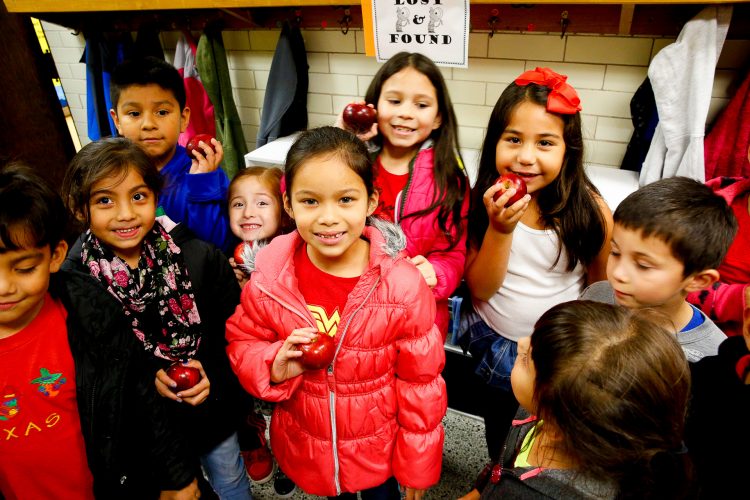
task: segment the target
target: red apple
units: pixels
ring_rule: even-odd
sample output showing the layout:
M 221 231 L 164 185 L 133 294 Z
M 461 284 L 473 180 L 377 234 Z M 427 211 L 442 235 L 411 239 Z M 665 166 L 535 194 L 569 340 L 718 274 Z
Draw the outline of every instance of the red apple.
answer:
M 343 121 L 347 127 L 357 134 L 361 134 L 369 131 L 377 118 L 377 113 L 375 109 L 365 104 L 355 103 L 350 103 L 345 108 L 343 112 Z
M 313 370 L 321 369 L 326 367 L 332 362 L 336 349 L 336 344 L 334 338 L 324 333 L 318 333 L 317 337 L 313 338 L 308 344 L 299 344 L 298 347 L 303 354 L 299 359 L 301 363 L 306 369 Z
M 175 362 L 166 371 L 166 373 L 170 378 L 176 382 L 176 387 L 170 389 L 175 392 L 178 392 L 190 389 L 200 381 L 201 377 L 200 371 L 196 368 L 184 365 L 180 362 Z
M 493 199 L 495 202 L 506 191 L 512 188 L 516 188 L 516 194 L 512 196 L 505 206 L 508 207 L 525 196 L 527 193 L 527 189 L 526 184 L 522 177 L 516 174 L 508 172 L 499 177 L 495 182 L 495 184 L 501 184 L 503 188 L 494 194 Z
M 237 265 L 245 264 L 245 260 L 243 256 L 244 251 L 246 246 L 250 246 L 244 241 L 237 245 L 234 251 L 233 256 L 234 260 Z
M 193 152 L 197 150 L 201 154 L 205 156 L 205 152 L 203 150 L 199 145 L 200 142 L 203 142 L 209 146 L 215 152 L 215 148 L 211 142 L 212 137 L 208 134 L 197 134 L 188 141 L 186 147 L 187 153 L 191 159 L 194 158 Z

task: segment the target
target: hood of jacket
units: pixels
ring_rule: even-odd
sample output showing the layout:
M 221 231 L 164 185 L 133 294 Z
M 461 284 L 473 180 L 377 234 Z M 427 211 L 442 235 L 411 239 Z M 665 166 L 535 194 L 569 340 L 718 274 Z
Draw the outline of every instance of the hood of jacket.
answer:
M 734 200 L 750 190 L 750 178 L 736 177 L 717 177 L 706 182 L 706 185 L 712 188 L 714 192 L 724 198 L 729 205 L 731 206 Z

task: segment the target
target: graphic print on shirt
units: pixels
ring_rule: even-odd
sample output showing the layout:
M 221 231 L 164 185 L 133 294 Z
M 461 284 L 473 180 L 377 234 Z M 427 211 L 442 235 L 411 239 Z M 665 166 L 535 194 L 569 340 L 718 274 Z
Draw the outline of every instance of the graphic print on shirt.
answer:
M 394 222 L 395 206 L 395 201 L 386 202 L 387 197 L 383 192 L 383 188 L 379 187 L 375 187 L 375 191 L 379 194 L 377 210 L 375 210 L 375 214 L 385 220 L 390 222 Z
M 48 397 L 55 397 L 59 392 L 62 385 L 66 383 L 67 379 L 61 375 L 63 373 L 51 373 L 47 368 L 41 367 L 40 372 L 41 376 L 30 381 L 31 384 L 37 384 L 39 392 Z
M 2 392 L 2 399 L 0 402 L 0 421 L 7 421 L 16 416 L 19 412 L 17 393 L 16 389 L 11 386 L 6 386 Z
M 328 316 L 327 312 L 324 307 L 308 304 L 307 306 L 316 322 L 317 327 L 319 332 L 324 333 L 330 336 L 335 336 L 340 319 L 338 308 L 335 309 L 332 315 Z

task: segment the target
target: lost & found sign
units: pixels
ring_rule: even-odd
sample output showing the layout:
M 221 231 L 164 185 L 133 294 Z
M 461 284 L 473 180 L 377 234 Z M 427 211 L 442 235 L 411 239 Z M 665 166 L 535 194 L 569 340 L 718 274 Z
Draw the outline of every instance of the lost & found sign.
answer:
M 400 51 L 417 52 L 427 56 L 439 65 L 466 68 L 468 64 L 469 0 L 372 0 L 373 31 L 376 57 L 379 62 L 384 62 Z

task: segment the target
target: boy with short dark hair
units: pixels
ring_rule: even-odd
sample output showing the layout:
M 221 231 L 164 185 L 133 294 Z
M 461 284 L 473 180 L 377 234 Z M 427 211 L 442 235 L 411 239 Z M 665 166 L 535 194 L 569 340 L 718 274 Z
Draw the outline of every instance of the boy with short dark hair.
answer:
M 154 162 L 166 181 L 166 188 L 159 199 L 160 207 L 173 221 L 185 223 L 199 238 L 214 244 L 226 252 L 234 238 L 229 229 L 226 201 L 229 179 L 219 165 L 223 158 L 222 145 L 215 139 L 211 140 L 212 145 L 200 142 L 202 153 L 196 150 L 192 159 L 184 148 L 178 144 L 179 135 L 187 128 L 190 117 L 190 108 L 186 106 L 186 95 L 183 80 L 176 68 L 161 59 L 148 57 L 126 61 L 116 67 L 111 75 L 110 94 L 113 109 L 109 110 L 119 134 L 138 144 Z
M 67 212 L 59 196 L 30 168 L 20 165 L 0 165 L 0 388 L 0 429 L 4 430 L 0 458 L 0 498 L 157 498 L 161 494 L 161 498 L 192 498 L 197 491 L 197 464 L 187 463 L 184 444 L 167 425 L 163 404 L 145 367 L 147 361 L 118 303 L 100 290 L 96 282 L 82 273 L 59 271 L 68 249 L 64 238 L 68 222 Z
M 595 283 L 584 291 L 580 298 L 618 304 L 630 308 L 651 308 L 662 312 L 671 322 L 679 342 L 689 361 L 696 362 L 705 356 L 717 354 L 719 344 L 727 337 L 706 315 L 686 301 L 687 294 L 709 287 L 719 279 L 718 269 L 737 231 L 737 222 L 730 208 L 724 200 L 702 183 L 685 177 L 674 177 L 656 181 L 641 188 L 624 199 L 615 211 L 611 250 L 607 265 L 607 280 Z

